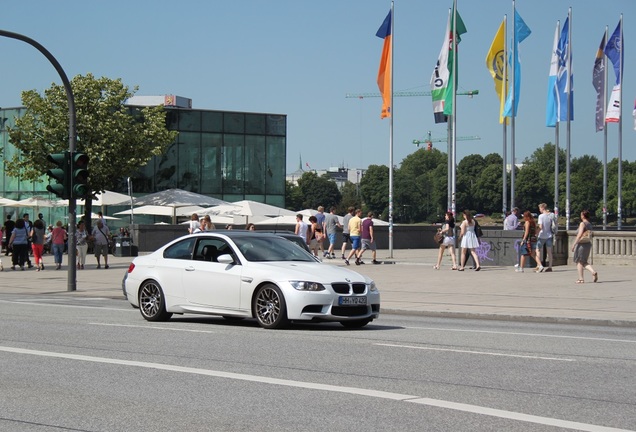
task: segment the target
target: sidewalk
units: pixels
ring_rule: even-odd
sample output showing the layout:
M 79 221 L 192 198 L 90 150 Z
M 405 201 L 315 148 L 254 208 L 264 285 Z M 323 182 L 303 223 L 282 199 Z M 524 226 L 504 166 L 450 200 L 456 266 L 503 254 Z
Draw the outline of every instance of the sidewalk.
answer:
M 450 257 L 445 256 L 440 270 L 433 270 L 438 251 L 434 249 L 400 250 L 391 253 L 387 250 L 377 251 L 377 258 L 383 265 L 371 265 L 370 251 L 362 257 L 368 264 L 357 266 L 352 263 L 350 269 L 369 276 L 375 280 L 382 294 L 382 312 L 431 316 L 604 325 L 614 325 L 636 327 L 636 269 L 626 266 L 596 266 L 600 281 L 594 285 L 590 272 L 585 273 L 586 284 L 576 285 L 577 274 L 575 265 L 554 267 L 554 272 L 538 274 L 529 269 L 522 273 L 515 273 L 511 267 L 485 266 L 478 272 L 466 268 L 465 272 L 451 271 Z M 66 266 L 61 270 L 54 270 L 52 255 L 45 256 L 46 270 L 37 273 L 34 269 L 11 271 L 9 257 L 1 256 L 5 271 L 0 274 L 0 293 L 24 295 L 54 295 L 82 297 L 124 298 L 121 287 L 124 274 L 133 258 L 109 256 L 110 269 L 95 269 L 95 257 L 88 257 L 86 269 L 77 271 L 77 291 L 69 291 Z M 339 258 L 335 260 L 323 260 L 326 264 L 344 266 L 344 261 Z

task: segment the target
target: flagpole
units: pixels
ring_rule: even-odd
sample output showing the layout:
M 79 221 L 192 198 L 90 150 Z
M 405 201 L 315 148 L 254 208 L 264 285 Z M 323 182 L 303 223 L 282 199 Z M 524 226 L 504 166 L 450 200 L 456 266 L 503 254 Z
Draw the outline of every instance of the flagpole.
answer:
M 453 212 L 452 203 L 452 138 L 451 123 L 447 120 L 447 211 Z
M 607 194 L 608 172 L 607 160 L 608 152 L 608 139 L 607 126 L 605 122 L 607 111 L 607 93 L 608 71 L 604 53 L 602 53 L 602 61 L 605 62 L 604 72 L 602 101 L 603 107 L 603 139 L 604 143 L 603 152 L 603 230 L 607 230 Z M 604 41 L 606 43 L 608 36 L 608 26 L 606 25 Z
M 457 208 L 456 207 L 456 174 L 457 160 L 456 149 L 457 151 L 456 142 L 456 98 L 457 76 L 457 0 L 454 0 L 453 15 L 453 25 L 451 26 L 452 38 L 453 61 L 452 70 L 453 87 L 452 100 L 453 105 L 452 108 L 452 115 L 451 119 L 452 123 L 452 192 L 451 190 L 452 198 L 452 211 L 453 215 L 456 215 Z
M 508 207 L 507 196 L 508 198 L 507 187 L 508 189 L 507 180 L 507 118 L 503 116 L 503 147 L 502 151 L 503 163 L 503 181 L 502 185 L 503 199 L 502 206 L 503 204 L 502 213 L 503 217 L 505 218 Z M 507 86 L 508 82 L 507 78 L 508 70 L 506 57 L 507 49 L 507 15 L 504 15 L 504 27 L 503 31 L 504 39 L 503 53 L 504 57 L 503 65 L 502 92 L 504 103 L 507 98 Z M 501 108 L 501 100 L 500 103 L 500 116 L 502 116 Z M 511 205 L 510 208 L 515 207 Z
M 393 49 L 395 32 L 394 31 L 394 3 L 392 0 L 391 5 L 391 57 L 390 61 L 391 77 L 390 85 L 391 89 L 390 93 L 391 95 L 390 107 L 391 111 L 390 116 L 390 133 L 389 156 L 389 233 L 388 235 L 389 239 L 389 258 L 393 258 L 393 165 L 394 167 L 393 158 L 393 120 L 394 116 L 393 93 L 393 70 L 394 60 L 393 62 L 394 53 Z
M 571 143 L 571 107 L 572 81 L 572 30 L 573 26 L 572 19 L 572 8 L 570 7 L 568 11 L 568 27 L 567 60 L 568 64 L 567 91 L 566 101 L 567 105 L 566 111 L 567 115 L 566 132 L 566 200 L 565 204 L 566 208 L 566 230 L 569 230 L 570 220 L 570 173 Z
M 623 50 L 624 46 L 623 35 L 623 15 L 621 12 L 620 19 L 620 44 L 619 59 L 620 81 L 620 87 L 619 91 L 620 93 L 619 116 L 618 165 L 618 182 L 617 205 L 618 206 L 617 213 L 617 229 L 622 230 L 622 121 L 623 89 L 622 91 L 624 78 L 622 61 L 623 59 Z
M 516 109 L 515 102 L 516 94 L 515 75 L 516 65 L 513 64 L 512 68 L 511 103 L 512 101 L 511 114 L 511 192 L 510 196 L 511 200 L 511 207 L 514 207 L 516 202 L 515 197 L 515 123 Z M 515 64 L 516 55 L 516 19 L 513 18 L 512 42 L 513 46 L 513 63 Z M 515 16 L 515 0 L 512 1 L 513 9 L 513 17 Z

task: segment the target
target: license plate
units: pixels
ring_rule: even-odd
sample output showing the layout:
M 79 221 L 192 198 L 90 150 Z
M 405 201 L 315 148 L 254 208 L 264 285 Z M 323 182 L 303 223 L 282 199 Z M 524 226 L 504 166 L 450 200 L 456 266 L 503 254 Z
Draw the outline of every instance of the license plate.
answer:
M 359 296 L 353 297 L 349 296 L 345 297 L 340 295 L 339 299 L 338 304 L 342 306 L 345 305 L 366 305 L 367 303 L 367 297 L 365 296 Z

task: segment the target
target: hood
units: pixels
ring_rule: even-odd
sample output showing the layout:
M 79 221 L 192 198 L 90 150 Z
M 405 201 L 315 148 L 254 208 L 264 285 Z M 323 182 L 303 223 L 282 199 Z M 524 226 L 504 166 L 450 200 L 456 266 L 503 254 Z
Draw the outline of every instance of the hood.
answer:
M 282 274 L 285 274 L 284 280 L 298 280 L 318 282 L 325 284 L 329 284 L 333 282 L 356 282 L 371 283 L 371 279 L 356 272 L 339 266 L 318 263 L 304 262 L 262 262 L 258 264 L 259 270 L 263 270 L 270 274 L 276 274 L 276 270 L 282 270 Z M 245 267 L 248 272 L 253 270 L 253 264 Z

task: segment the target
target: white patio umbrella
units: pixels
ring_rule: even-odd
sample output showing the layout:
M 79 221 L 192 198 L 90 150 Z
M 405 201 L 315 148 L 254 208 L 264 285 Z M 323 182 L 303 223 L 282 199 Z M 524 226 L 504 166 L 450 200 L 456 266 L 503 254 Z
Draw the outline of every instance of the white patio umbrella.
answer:
M 40 207 L 56 207 L 65 205 L 61 204 L 60 201 L 51 200 L 40 196 L 35 196 L 17 201 L 10 206 L 17 207 L 25 207 L 34 208 L 37 214 Z
M 172 223 L 176 225 L 176 218 L 178 215 L 177 208 L 196 206 L 203 207 L 213 206 L 223 204 L 228 204 L 228 202 L 215 198 L 179 189 L 170 189 L 140 197 L 134 199 L 134 205 L 139 206 L 158 206 L 167 207 L 172 209 Z M 132 214 L 138 214 L 136 211 Z M 144 213 L 148 215 L 153 213 Z M 194 211 L 190 211 L 192 214 Z
M 127 195 L 107 190 L 100 193 L 95 194 L 95 197 L 92 201 L 93 206 L 103 206 L 112 205 L 125 204 L 130 202 L 130 197 Z M 77 201 L 78 205 L 85 205 L 85 201 L 82 199 Z
M 15 206 L 15 205 L 18 201 L 7 198 L 0 198 L 0 206 Z
M 176 216 L 188 216 L 193 213 L 197 213 L 205 208 L 201 207 L 193 206 L 174 207 L 157 205 L 145 205 L 142 206 L 114 213 L 114 215 L 120 215 L 141 214 L 148 215 L 167 216 L 173 218 L 173 223 L 176 223 Z
M 114 217 L 103 215 L 102 218 L 106 220 L 120 220 L 122 219 Z M 95 213 L 91 213 L 91 219 L 96 220 L 94 219 L 99 219 L 99 215 Z

